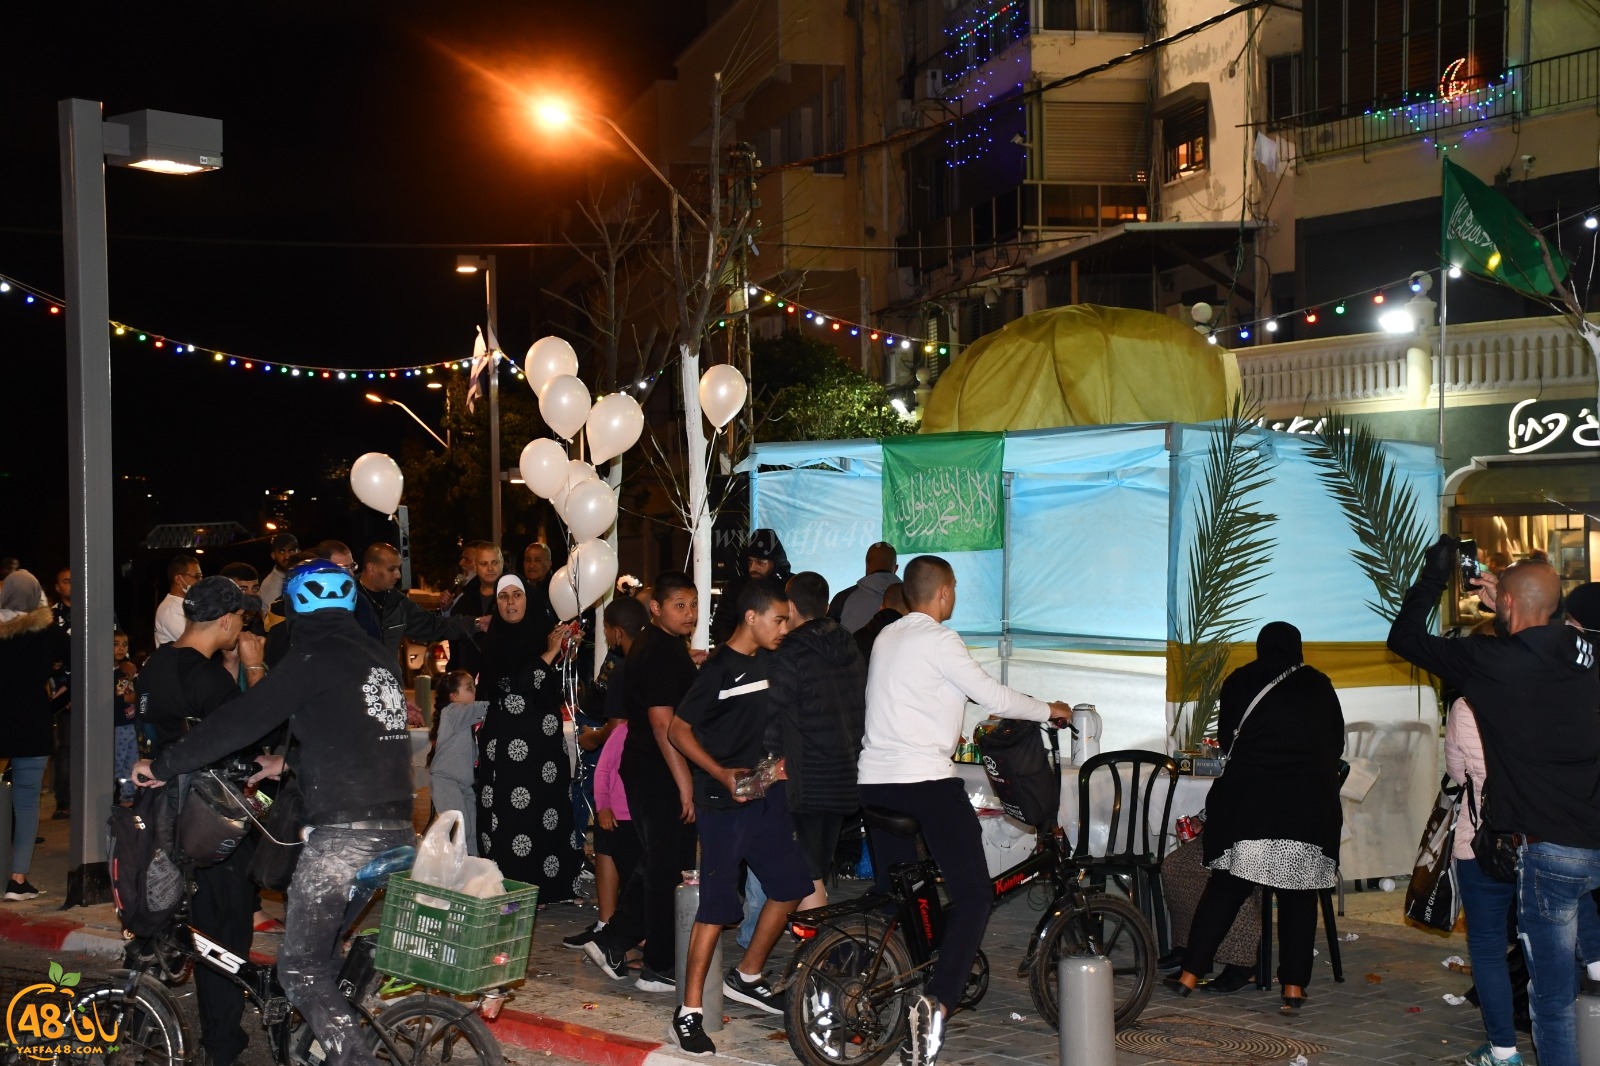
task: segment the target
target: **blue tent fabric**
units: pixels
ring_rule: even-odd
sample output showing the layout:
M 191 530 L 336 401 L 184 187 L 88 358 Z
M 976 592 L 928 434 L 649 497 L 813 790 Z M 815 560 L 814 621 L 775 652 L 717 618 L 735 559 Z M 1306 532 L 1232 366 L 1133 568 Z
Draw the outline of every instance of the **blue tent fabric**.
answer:
M 1002 627 L 1002 591 L 1009 568 L 1009 631 L 1020 636 L 1060 638 L 1061 644 L 1090 646 L 1097 640 L 1161 643 L 1172 638 L 1182 595 L 1196 494 L 1212 427 L 1156 424 L 1031 431 L 1006 435 L 1004 469 L 1012 474 L 1008 552 L 973 552 L 948 555 L 958 577 L 958 606 L 951 624 L 969 638 L 998 633 Z M 1382 641 L 1388 625 L 1365 605 L 1373 589 L 1350 556 L 1356 537 L 1310 461 L 1310 439 L 1263 429 L 1256 442 L 1273 453 L 1272 479 L 1256 505 L 1279 516 L 1272 532 L 1276 547 L 1248 615 L 1261 621 L 1282 618 L 1296 623 L 1307 641 Z M 751 473 L 751 525 L 777 529 L 795 570 L 817 570 L 836 591 L 860 578 L 865 549 L 881 537 L 881 454 L 875 441 L 759 443 L 746 467 Z M 1424 528 L 1435 529 L 1443 475 L 1433 448 L 1390 441 L 1384 446 L 1400 474 L 1412 486 Z

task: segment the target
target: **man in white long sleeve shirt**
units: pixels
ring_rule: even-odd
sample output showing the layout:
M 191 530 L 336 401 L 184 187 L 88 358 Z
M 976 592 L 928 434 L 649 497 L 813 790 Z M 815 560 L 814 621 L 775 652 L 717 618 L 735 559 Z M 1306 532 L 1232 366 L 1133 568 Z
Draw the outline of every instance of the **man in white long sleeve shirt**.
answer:
M 946 928 L 927 992 L 911 1008 L 912 1066 L 932 1066 L 942 1042 L 943 1019 L 957 1004 L 986 929 L 992 897 L 979 824 L 951 761 L 969 700 L 995 716 L 1064 724 L 1072 717 L 1068 703 L 1041 701 L 1000 684 L 973 660 L 959 634 L 942 624 L 954 613 L 957 583 L 950 564 L 937 556 L 918 556 L 905 568 L 904 593 L 910 612 L 881 632 L 874 646 L 867 681 L 865 735 L 858 771 L 862 804 L 910 814 L 919 820 L 928 848 L 939 865 L 950 898 Z M 873 831 L 873 842 L 881 886 L 887 871 L 900 863 L 916 862 L 914 840 Z

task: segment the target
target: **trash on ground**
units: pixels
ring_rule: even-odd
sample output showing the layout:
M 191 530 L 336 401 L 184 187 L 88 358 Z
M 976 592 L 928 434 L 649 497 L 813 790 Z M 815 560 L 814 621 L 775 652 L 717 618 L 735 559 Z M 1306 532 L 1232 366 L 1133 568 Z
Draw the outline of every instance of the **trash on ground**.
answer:
M 1354 933 L 1346 933 L 1340 936 L 1340 941 L 1351 942 L 1359 940 L 1359 935 Z
M 1296 1055 L 1294 1059 L 1290 1060 L 1289 1066 L 1308 1066 L 1308 1061 L 1305 1055 Z
M 1453 955 L 1443 960 L 1441 964 L 1445 969 L 1455 969 L 1460 966 L 1465 965 L 1465 960 L 1458 955 Z
M 783 1041 L 787 1040 L 787 1034 L 783 1031 L 776 1032 L 770 1033 L 767 1038 L 770 1041 Z
M 598 1004 L 594 1002 L 585 1002 L 581 1005 L 583 1010 L 597 1010 Z
M 1029 1021 L 1028 1017 L 1014 1011 L 1010 1013 L 1010 1019 L 1014 1021 Z
M 1451 1006 L 1459 1006 L 1467 1002 L 1466 997 L 1445 993 L 1442 998 Z
M 1378 984 L 1382 982 L 1382 977 L 1373 973 L 1369 973 L 1365 975 L 1365 980 L 1369 983 L 1374 984 Z
M 1410 1014 L 1422 1013 L 1422 1008 L 1419 1006 L 1410 1006 L 1405 1010 Z

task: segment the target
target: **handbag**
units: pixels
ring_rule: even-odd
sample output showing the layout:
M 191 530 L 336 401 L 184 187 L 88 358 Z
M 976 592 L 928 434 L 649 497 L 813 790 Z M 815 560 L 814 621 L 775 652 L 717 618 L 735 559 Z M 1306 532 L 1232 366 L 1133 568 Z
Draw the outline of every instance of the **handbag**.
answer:
M 1410 920 L 1424 927 L 1448 933 L 1453 931 L 1461 902 L 1452 857 L 1458 822 L 1462 787 L 1454 785 L 1447 775 L 1442 781 L 1433 809 L 1421 837 L 1412 876 L 1406 892 L 1404 914 Z
M 303 847 L 302 834 L 306 824 L 304 797 L 295 774 L 289 773 L 282 778 L 274 801 L 260 824 L 262 835 L 249 866 L 249 876 L 259 887 L 284 892 L 291 882 Z
M 1475 798 L 1472 780 L 1469 776 L 1465 789 L 1469 808 L 1477 827 L 1472 839 L 1472 845 L 1476 861 L 1485 875 L 1501 883 L 1515 883 L 1517 879 L 1518 850 L 1511 832 L 1493 828 L 1487 806 L 1486 781 L 1482 789 Z

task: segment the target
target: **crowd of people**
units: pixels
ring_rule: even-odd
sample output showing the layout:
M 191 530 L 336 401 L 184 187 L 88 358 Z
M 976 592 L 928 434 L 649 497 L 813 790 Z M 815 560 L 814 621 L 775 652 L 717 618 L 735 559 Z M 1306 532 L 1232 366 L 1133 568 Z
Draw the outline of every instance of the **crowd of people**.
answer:
M 892 545 L 872 545 L 862 579 L 834 595 L 819 573 L 793 573 L 776 533 L 757 529 L 711 620 L 712 651 L 690 648 L 702 606 L 687 574 L 662 572 L 648 588 L 618 590 L 596 620 L 609 651 L 597 670 L 577 667 L 588 633 L 551 609 L 549 547 L 528 545 L 516 576 L 490 541 L 465 544 L 455 593 L 429 611 L 400 589 L 399 551 L 379 542 L 360 553 L 329 539 L 304 552 L 291 534 L 274 539 L 269 574 L 235 562 L 209 578 L 191 554 L 171 559 L 152 653 L 131 657 L 126 635 L 114 635 L 116 798 L 229 758 L 257 762 L 256 784 L 295 774 L 312 830 L 289 891 L 279 975 L 337 1066 L 371 1062 L 330 970 L 349 881 L 365 861 L 413 837 L 412 731 L 432 719 L 428 778 L 434 811 L 460 810 L 471 851 L 494 860 L 506 877 L 539 886 L 541 905 L 587 897 L 586 841 L 591 827 L 598 920 L 565 940 L 613 979 L 679 998 L 670 1026 L 682 1052 L 715 1053 L 704 1027 L 705 982 L 719 979 L 727 999 L 774 1014 L 783 1007 L 764 968 L 793 910 L 823 905 L 845 821 L 865 804 L 914 815 L 950 896 L 942 948 L 910 1017 L 912 1066 L 933 1064 L 985 931 L 992 892 L 977 820 L 950 759 L 970 701 L 992 715 L 1066 725 L 1071 709 L 1006 688 L 975 663 L 953 628 L 957 579 L 945 559 L 920 555 L 901 569 Z M 1452 693 L 1445 746 L 1449 771 L 1473 796 L 1456 837 L 1455 863 L 1488 1042 L 1468 1062 L 1518 1063 L 1506 950 L 1512 928 L 1526 958 L 1533 1035 L 1543 1063 L 1577 1063 L 1574 1002 L 1579 982 L 1600 979 L 1600 686 L 1591 639 L 1600 626 L 1600 588 L 1584 585 L 1563 599 L 1556 571 L 1534 559 L 1481 575 L 1475 589 L 1494 622 L 1467 639 L 1430 636 L 1427 620 L 1456 567 L 1455 543 L 1444 537 L 1429 553 L 1389 635 L 1392 650 L 1440 678 Z M 1331 681 L 1306 663 L 1298 630 L 1276 621 L 1260 631 L 1255 661 L 1233 672 L 1221 688 L 1219 737 L 1229 770 L 1211 788 L 1190 919 L 1175 923 L 1170 988 L 1184 996 L 1202 984 L 1256 886 L 1275 891 L 1282 951 L 1278 975 L 1285 1011 L 1300 1007 L 1310 975 L 1317 892 L 1337 884 L 1343 720 Z M 13 727 L 0 733 L 13 787 L 14 846 L 7 900 L 32 898 L 29 868 L 46 769 L 71 744 L 59 721 L 69 690 L 71 573 L 56 574 L 54 606 L 33 574 L 13 567 L 0 582 L 0 693 Z M 225 860 L 196 870 L 192 918 L 224 949 L 243 955 L 263 928 L 248 842 Z M 230 1066 L 247 1045 L 237 985 L 197 973 L 202 1047 L 213 1066 Z M 428 715 L 407 701 L 401 645 L 449 641 L 450 659 Z M 673 898 L 682 871 L 699 867 L 699 906 L 677 988 Z M 910 839 L 873 833 L 876 876 L 912 857 Z M 741 923 L 742 957 L 724 975 L 709 972 L 722 930 Z M 1206 987 L 1228 992 L 1249 980 L 1243 959 Z M 1513 856 L 1509 875 L 1484 858 L 1489 847 Z

